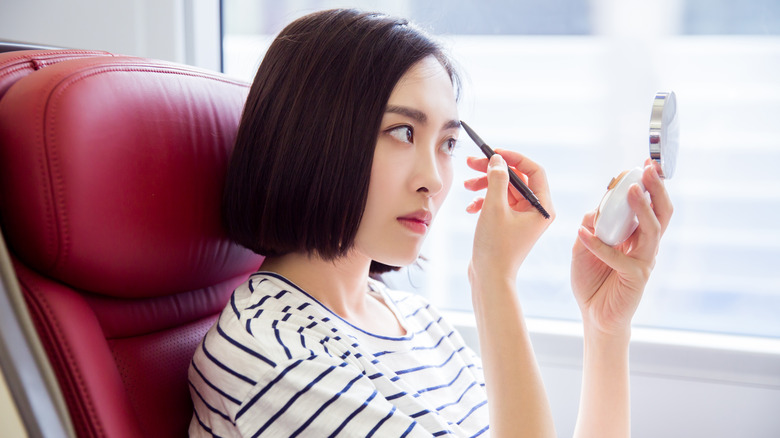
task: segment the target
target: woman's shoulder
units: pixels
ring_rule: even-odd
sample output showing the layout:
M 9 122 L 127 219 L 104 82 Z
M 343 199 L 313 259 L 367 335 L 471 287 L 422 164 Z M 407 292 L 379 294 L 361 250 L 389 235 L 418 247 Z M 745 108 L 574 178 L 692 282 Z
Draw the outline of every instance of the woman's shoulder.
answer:
M 241 318 L 254 317 L 259 317 L 266 313 L 282 312 L 287 313 L 294 308 L 297 314 L 318 316 L 323 312 L 318 312 L 317 306 L 318 302 L 312 297 L 283 276 L 270 272 L 261 272 L 252 273 L 245 282 L 235 289 L 230 304 L 238 314 L 247 311 Z
M 283 276 L 272 272 L 256 272 L 238 289 L 234 293 L 237 308 L 242 312 L 241 319 L 245 322 L 250 319 L 262 321 L 271 321 L 279 330 L 284 326 L 295 326 L 295 330 L 299 330 L 299 326 L 305 326 L 309 329 L 316 327 L 325 328 L 330 332 L 337 324 L 338 316 L 311 295 Z
M 241 373 L 256 374 L 263 367 L 277 368 L 278 364 L 316 356 L 329 357 L 341 357 L 350 347 L 349 337 L 338 329 L 331 314 L 320 309 L 316 301 L 295 287 L 284 278 L 271 273 L 255 273 L 236 289 L 216 322 L 207 334 L 201 347 L 211 360 L 224 363 L 236 363 L 230 366 Z

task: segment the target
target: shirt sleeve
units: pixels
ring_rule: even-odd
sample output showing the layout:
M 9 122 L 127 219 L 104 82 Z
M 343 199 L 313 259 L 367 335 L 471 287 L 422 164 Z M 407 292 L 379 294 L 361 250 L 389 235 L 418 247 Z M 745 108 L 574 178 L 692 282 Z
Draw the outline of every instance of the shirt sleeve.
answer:
M 337 436 L 386 437 L 432 437 L 433 433 L 425 430 L 415 419 L 416 415 L 422 415 L 427 412 L 405 413 L 377 392 L 369 377 L 352 365 L 332 357 L 313 356 L 303 359 L 297 359 L 278 365 L 272 370 L 264 374 L 242 403 L 234 418 L 236 426 L 243 437 L 333 437 Z

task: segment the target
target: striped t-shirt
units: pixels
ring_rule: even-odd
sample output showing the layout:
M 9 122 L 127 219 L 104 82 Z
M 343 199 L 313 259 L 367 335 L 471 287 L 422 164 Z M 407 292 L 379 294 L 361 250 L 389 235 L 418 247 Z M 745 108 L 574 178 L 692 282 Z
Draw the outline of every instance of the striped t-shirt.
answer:
M 191 436 L 249 437 L 260 436 L 289 437 L 297 436 L 322 437 L 336 436 L 371 437 L 488 436 L 488 414 L 483 374 L 479 359 L 464 343 L 460 335 L 420 296 L 387 290 L 380 282 L 370 281 L 371 290 L 388 305 L 406 330 L 406 337 L 391 337 L 375 335 L 350 324 L 286 279 L 273 273 L 257 272 L 234 292 L 228 304 L 195 353 L 189 372 L 190 391 L 195 407 L 189 431 Z

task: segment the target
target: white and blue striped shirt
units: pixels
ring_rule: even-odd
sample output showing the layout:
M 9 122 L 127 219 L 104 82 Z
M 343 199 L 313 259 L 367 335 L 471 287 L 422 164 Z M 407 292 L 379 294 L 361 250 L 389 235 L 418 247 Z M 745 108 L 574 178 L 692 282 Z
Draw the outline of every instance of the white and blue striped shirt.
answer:
M 234 292 L 228 304 L 195 353 L 189 372 L 190 390 L 195 408 L 189 431 L 191 436 L 249 437 L 264 436 L 284 437 L 303 436 L 319 437 L 338 436 L 371 437 L 488 436 L 488 414 L 483 374 L 479 359 L 435 309 L 418 296 L 387 290 L 381 283 L 372 281 L 370 286 L 392 310 L 406 330 L 406 336 L 394 338 L 372 334 L 350 324 L 283 277 L 270 273 L 258 272 Z

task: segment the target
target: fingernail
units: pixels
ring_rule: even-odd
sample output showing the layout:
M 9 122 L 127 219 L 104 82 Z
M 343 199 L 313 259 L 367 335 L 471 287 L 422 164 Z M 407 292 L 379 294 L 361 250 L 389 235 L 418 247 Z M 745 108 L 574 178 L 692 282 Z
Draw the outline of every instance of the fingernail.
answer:
M 648 166 L 652 168 L 652 177 L 655 179 L 660 179 L 660 171 L 659 166 L 655 161 Z
M 502 165 L 504 161 L 502 156 L 498 154 L 494 154 L 491 158 L 489 163 L 491 167 Z
M 643 191 L 641 187 L 640 187 L 638 183 L 634 183 L 630 186 L 629 190 L 634 193 L 638 196 L 642 196 L 641 195 Z

